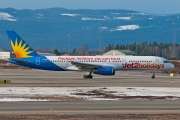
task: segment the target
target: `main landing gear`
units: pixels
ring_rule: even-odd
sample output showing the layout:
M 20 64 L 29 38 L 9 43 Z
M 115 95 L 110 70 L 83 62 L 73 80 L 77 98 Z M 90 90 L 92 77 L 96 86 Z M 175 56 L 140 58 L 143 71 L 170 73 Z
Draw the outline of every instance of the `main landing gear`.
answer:
M 84 75 L 83 78 L 86 79 L 92 79 L 94 77 L 91 75 L 93 71 L 91 71 L 89 75 Z
M 155 79 L 155 72 L 157 71 L 153 71 L 153 73 L 151 77 L 153 79 Z

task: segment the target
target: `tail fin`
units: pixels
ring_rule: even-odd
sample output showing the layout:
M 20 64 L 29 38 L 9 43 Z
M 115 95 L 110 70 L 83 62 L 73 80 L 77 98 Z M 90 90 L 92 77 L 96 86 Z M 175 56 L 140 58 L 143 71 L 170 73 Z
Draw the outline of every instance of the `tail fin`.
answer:
M 17 58 L 24 58 L 36 56 L 40 56 L 35 52 L 34 52 L 32 48 L 14 31 L 7 31 L 7 34 L 9 38 L 10 42 L 11 45 L 13 50 L 16 57 Z

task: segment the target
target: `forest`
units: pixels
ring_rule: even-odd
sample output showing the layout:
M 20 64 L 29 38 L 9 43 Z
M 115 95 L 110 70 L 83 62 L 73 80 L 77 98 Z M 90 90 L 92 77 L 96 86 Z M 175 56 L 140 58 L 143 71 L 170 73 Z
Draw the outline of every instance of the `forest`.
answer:
M 70 55 L 83 55 L 87 56 L 90 55 L 102 55 L 104 53 L 114 49 L 115 50 L 129 50 L 134 52 L 138 56 L 158 56 L 166 58 L 180 58 L 180 44 L 176 43 L 176 44 L 171 43 L 167 43 L 165 44 L 161 42 L 161 43 L 154 42 L 150 43 L 146 42 L 143 42 L 139 44 L 135 43 L 131 44 L 115 44 L 117 45 L 110 44 L 102 49 L 103 50 L 89 50 L 89 48 L 87 44 L 83 44 L 80 48 L 74 48 L 73 51 L 69 51 L 69 53 L 67 50 L 63 51 L 59 51 L 56 49 L 50 52 L 53 53 L 57 55 L 69 54 Z

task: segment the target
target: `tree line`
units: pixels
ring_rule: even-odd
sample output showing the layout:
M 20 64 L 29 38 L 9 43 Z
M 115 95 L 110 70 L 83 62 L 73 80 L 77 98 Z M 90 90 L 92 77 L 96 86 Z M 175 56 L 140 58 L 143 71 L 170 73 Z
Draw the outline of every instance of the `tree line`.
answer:
M 135 42 L 132 44 L 119 44 L 113 45 L 115 44 L 110 44 L 100 51 L 101 50 L 89 50 L 89 48 L 87 44 L 83 44 L 82 47 L 78 48 L 74 48 L 73 50 L 68 52 L 69 51 L 59 51 L 56 49 L 55 49 L 52 51 L 51 52 L 57 55 L 69 54 L 70 55 L 87 55 L 85 56 L 92 55 L 100 55 L 104 53 L 114 49 L 115 50 L 128 50 L 133 51 L 136 55 L 141 56 L 158 56 L 166 58 L 180 58 L 180 44 L 178 43 L 175 44 L 171 43 L 166 43 L 166 44 L 161 42 L 161 43 L 154 42 L 150 43 L 146 42 L 141 42 L 143 43 L 138 44 Z
M 175 44 L 171 43 L 165 43 L 167 44 L 162 43 L 162 42 L 158 44 L 157 42 L 147 43 L 149 42 L 143 42 L 139 44 L 136 43 L 123 45 L 118 44 L 114 46 L 113 44 L 109 44 L 105 49 L 105 53 L 106 52 L 113 49 L 120 50 L 128 50 L 132 51 L 137 54 L 135 55 L 142 56 L 158 56 L 166 58 L 179 58 L 180 56 L 180 44 L 178 43 Z

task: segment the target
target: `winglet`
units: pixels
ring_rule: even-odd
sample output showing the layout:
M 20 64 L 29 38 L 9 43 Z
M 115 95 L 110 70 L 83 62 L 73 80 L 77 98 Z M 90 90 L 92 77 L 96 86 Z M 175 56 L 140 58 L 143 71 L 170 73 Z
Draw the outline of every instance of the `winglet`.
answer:
M 34 52 L 32 48 L 14 31 L 6 31 L 10 41 L 10 43 L 16 57 L 17 58 L 24 58 L 36 56 L 40 56 L 35 52 Z

